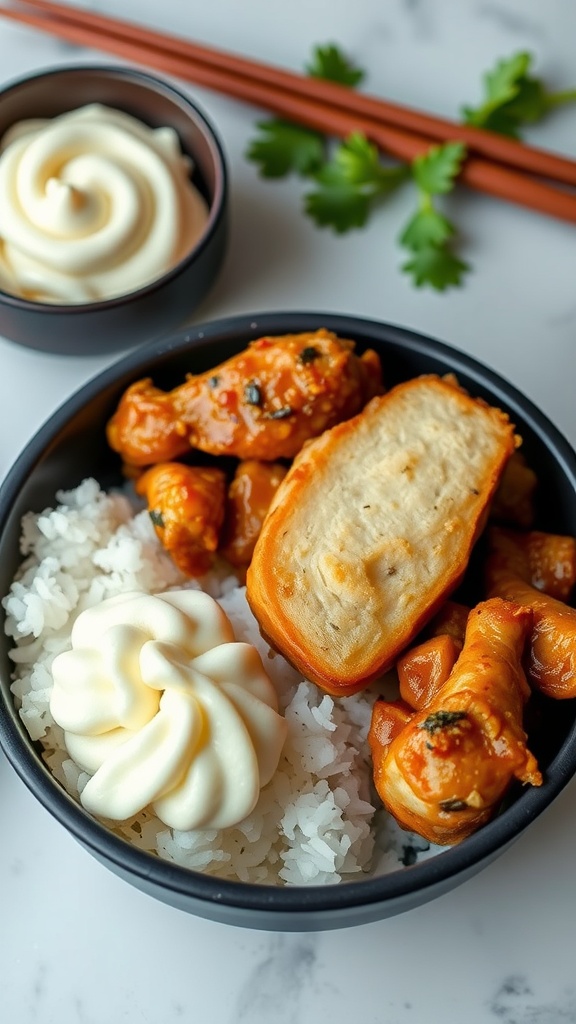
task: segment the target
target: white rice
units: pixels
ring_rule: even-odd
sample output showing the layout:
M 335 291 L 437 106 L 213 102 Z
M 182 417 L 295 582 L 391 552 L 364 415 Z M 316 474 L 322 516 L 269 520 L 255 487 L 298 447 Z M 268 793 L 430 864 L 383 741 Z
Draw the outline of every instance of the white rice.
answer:
M 315 685 L 303 679 L 263 641 L 242 587 L 228 565 L 220 564 L 198 582 L 185 579 L 158 542 L 147 511 L 138 511 L 123 493 L 105 493 L 94 479 L 86 479 L 76 490 L 56 493 L 57 507 L 23 518 L 21 548 L 25 560 L 3 603 L 6 613 L 5 631 L 16 643 L 11 655 L 15 665 L 12 691 L 22 719 L 32 739 L 40 742 L 55 778 L 77 799 L 88 778 L 68 757 L 61 732 L 50 717 L 51 665 L 55 655 L 69 648 L 71 624 L 82 610 L 120 592 L 138 590 L 153 593 L 184 586 L 200 587 L 217 599 L 233 624 L 237 639 L 255 644 L 276 687 L 281 708 L 290 726 L 278 772 L 263 790 L 252 814 L 237 826 L 224 830 L 200 830 L 184 833 L 168 828 L 148 809 L 126 823 L 105 823 L 140 847 L 186 867 L 228 878 L 263 884 L 317 885 L 357 879 L 370 871 L 389 872 L 433 852 L 425 841 L 400 830 L 385 812 L 376 810 L 366 741 L 374 695 L 370 692 L 338 700 L 323 694 Z

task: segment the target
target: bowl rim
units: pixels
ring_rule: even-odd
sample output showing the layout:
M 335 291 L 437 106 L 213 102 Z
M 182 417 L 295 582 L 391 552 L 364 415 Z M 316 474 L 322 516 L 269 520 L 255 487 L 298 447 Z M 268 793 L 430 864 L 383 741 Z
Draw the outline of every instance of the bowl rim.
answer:
M 163 287 L 181 274 L 190 264 L 199 260 L 211 241 L 225 212 L 229 183 L 227 160 L 219 133 L 200 105 L 170 81 L 143 69 L 117 64 L 103 64 L 91 63 L 58 65 L 32 72 L 11 80 L 0 88 L 0 103 L 12 92 L 30 83 L 81 72 L 106 75 L 111 73 L 114 77 L 127 79 L 142 87 L 161 94 L 183 108 L 200 129 L 204 139 L 210 150 L 215 170 L 215 182 L 214 195 L 210 204 L 207 221 L 201 234 L 190 251 L 164 273 L 141 287 L 107 298 L 81 303 L 42 302 L 13 294 L 0 288 L 0 302 L 7 306 L 28 312 L 51 316 L 78 316 L 110 309 L 137 301 Z
M 224 879 L 178 865 L 141 850 L 108 830 L 69 796 L 38 758 L 29 757 L 31 743 L 13 708 L 0 715 L 0 746 L 22 780 L 41 803 L 84 847 L 128 876 L 206 906 L 206 916 L 210 916 L 210 904 L 235 908 L 262 918 L 283 916 L 295 923 L 312 913 L 319 916 L 344 915 L 358 907 L 375 910 L 407 897 L 425 899 L 443 884 L 457 884 L 504 850 L 554 801 L 576 772 L 576 720 L 547 770 L 544 786 L 526 788 L 507 812 L 493 819 L 464 842 L 413 865 L 382 875 L 325 886 L 275 886 Z M 468 354 L 423 333 L 382 321 L 338 313 L 280 311 L 237 315 L 203 323 L 131 351 L 76 390 L 37 431 L 13 464 L 0 488 L 0 536 L 20 488 L 59 430 L 104 388 L 147 372 L 145 366 L 173 353 L 192 351 L 212 340 L 233 341 L 236 336 L 289 333 L 326 327 L 347 338 L 361 332 L 363 343 L 369 345 L 371 340 L 398 345 L 409 353 L 447 361 L 452 369 L 490 391 L 512 416 L 516 411 L 532 431 L 551 448 L 576 492 L 576 452 L 558 428 L 531 401 L 501 375 Z

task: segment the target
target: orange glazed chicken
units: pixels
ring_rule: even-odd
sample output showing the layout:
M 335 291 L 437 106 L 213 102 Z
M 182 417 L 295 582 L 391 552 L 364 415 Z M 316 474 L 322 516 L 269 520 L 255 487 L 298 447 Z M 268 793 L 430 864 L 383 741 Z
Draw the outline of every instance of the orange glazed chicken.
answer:
M 492 502 L 490 513 L 492 519 L 497 520 L 525 528 L 532 526 L 535 517 L 534 506 L 534 497 L 538 482 L 537 476 L 531 468 L 522 453 L 518 451 L 511 456 L 505 468 L 498 488 Z
M 518 577 L 539 591 L 561 601 L 569 600 L 576 582 L 576 540 L 569 536 L 552 534 L 534 530 L 523 532 L 494 526 L 489 533 L 490 556 L 488 578 L 491 586 L 509 576 Z
M 327 428 L 358 413 L 369 399 L 382 391 L 380 359 L 374 351 L 369 350 L 361 356 L 355 354 L 353 341 L 342 339 L 330 331 L 322 329 L 314 332 L 257 339 L 241 352 L 208 372 L 189 376 L 185 382 L 167 393 L 155 387 L 150 379 L 138 381 L 127 389 L 108 425 L 108 442 L 128 465 L 141 466 L 177 458 L 192 448 L 213 454 L 271 461 L 282 458 L 292 459 L 307 440 L 320 434 Z
M 270 463 L 257 460 L 245 460 L 239 463 L 228 491 L 226 519 L 221 553 L 234 565 L 240 568 L 248 565 L 252 557 L 255 544 L 274 495 L 281 481 L 287 473 L 287 467 L 279 463 Z
M 179 463 L 162 463 L 147 470 L 136 481 L 136 492 L 146 498 L 150 515 L 158 537 L 181 571 L 191 577 L 201 576 L 210 568 L 213 555 L 218 546 L 220 532 L 224 518 L 226 495 L 226 476 L 221 470 L 209 467 L 194 467 Z
M 533 627 L 529 644 L 528 672 L 530 679 L 541 692 L 556 699 L 566 699 L 576 696 L 576 610 L 565 603 L 572 589 L 576 575 L 576 542 L 573 538 L 531 531 L 526 534 L 495 527 L 489 531 L 489 552 L 486 568 L 487 593 L 529 606 L 533 612 Z
M 447 680 L 463 647 L 466 625 L 470 609 L 462 604 L 448 600 L 426 630 L 429 635 L 427 639 L 406 650 L 396 664 L 401 698 L 413 709 L 423 708 Z
M 380 699 L 375 703 L 369 737 L 374 765 L 374 783 L 384 804 L 402 826 L 438 844 L 457 844 L 492 817 L 513 779 L 540 786 L 542 779 L 535 759 L 526 746 L 526 735 L 522 726 L 523 708 L 530 692 L 520 661 L 532 623 L 531 610 L 496 598 L 475 607 L 469 616 L 463 649 L 448 680 L 426 707 L 414 714 L 404 702 L 390 703 Z

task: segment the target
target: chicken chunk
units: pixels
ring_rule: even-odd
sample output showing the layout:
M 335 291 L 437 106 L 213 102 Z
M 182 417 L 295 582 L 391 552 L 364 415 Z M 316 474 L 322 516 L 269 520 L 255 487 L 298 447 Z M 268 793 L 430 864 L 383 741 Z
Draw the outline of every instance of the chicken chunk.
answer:
M 449 599 L 429 625 L 427 631 L 428 637 L 405 651 L 396 664 L 401 697 L 412 709 L 419 709 L 427 704 L 446 681 L 452 670 L 463 646 L 467 619 L 470 608 Z
M 307 440 L 360 411 L 367 400 L 382 391 L 380 360 L 376 352 L 369 350 L 359 357 L 354 351 L 354 342 L 340 338 L 332 332 L 322 329 L 318 331 L 277 337 L 263 337 L 251 343 L 245 350 L 206 373 L 189 376 L 186 381 L 170 392 L 162 392 L 148 379 L 140 380 L 127 389 L 108 425 L 108 443 L 129 465 L 140 466 L 177 458 L 192 448 L 213 454 L 272 461 L 283 458 L 292 459 Z
M 135 485 L 137 493 L 146 498 L 149 510 L 157 535 L 179 569 L 187 576 L 196 577 L 203 575 L 209 569 L 218 546 L 220 533 L 224 519 L 227 481 L 225 473 L 217 468 L 190 466 L 174 462 L 158 464 L 145 471 L 137 480 Z
M 496 520 L 523 528 L 528 528 L 532 526 L 535 517 L 534 506 L 534 497 L 538 482 L 537 476 L 529 465 L 525 457 L 520 451 L 516 451 L 510 458 L 505 468 L 498 488 L 493 499 L 490 511 L 491 519 Z
M 233 565 L 240 568 L 246 566 L 250 563 L 255 545 L 263 522 L 277 488 L 287 472 L 287 467 L 279 463 L 270 463 L 257 460 L 245 460 L 239 463 L 228 491 L 226 519 L 221 552 Z
M 442 844 L 458 843 L 492 817 L 513 779 L 539 786 L 542 780 L 536 760 L 526 747 L 526 735 L 522 727 L 523 707 L 530 693 L 520 660 L 532 625 L 532 611 L 497 598 L 479 604 L 469 615 L 463 649 L 446 683 L 425 708 L 411 715 L 407 705 L 390 706 L 381 699 L 375 703 L 369 737 L 374 765 L 374 784 L 384 804 L 402 826 L 416 832 L 432 842 Z
M 399 659 L 396 666 L 401 697 L 413 710 L 425 707 L 429 701 L 438 691 L 448 678 L 456 662 L 462 647 L 454 638 L 445 633 L 427 639 L 407 650 Z
M 576 581 L 576 541 L 573 537 L 549 534 L 538 531 L 532 531 L 526 535 L 525 545 L 530 573 L 530 582 L 537 589 L 550 596 L 562 601 L 569 601 Z
M 519 577 L 541 592 L 561 601 L 569 600 L 576 582 L 576 539 L 570 536 L 552 534 L 534 530 L 523 532 L 493 526 L 489 534 L 490 551 L 492 556 L 490 562 L 490 572 L 499 576 L 504 572 L 511 573 Z
M 558 699 L 568 699 L 576 696 L 576 611 L 557 595 L 570 595 L 574 580 L 574 551 L 576 544 L 573 538 L 534 532 L 523 534 L 494 526 L 489 533 L 489 553 L 486 565 L 486 579 L 488 595 L 501 597 L 530 607 L 533 612 L 533 626 L 530 638 L 528 662 L 528 673 L 531 681 L 545 695 Z

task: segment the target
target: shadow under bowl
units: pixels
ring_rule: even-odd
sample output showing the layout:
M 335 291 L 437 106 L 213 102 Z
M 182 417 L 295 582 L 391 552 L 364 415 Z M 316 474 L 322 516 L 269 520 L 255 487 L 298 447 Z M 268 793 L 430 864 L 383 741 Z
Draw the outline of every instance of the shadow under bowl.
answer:
M 76 487 L 87 475 L 96 477 L 105 488 L 122 483 L 119 462 L 105 442 L 104 427 L 125 388 L 136 379 L 149 376 L 165 390 L 181 382 L 185 374 L 211 369 L 258 337 L 326 328 L 357 341 L 358 352 L 372 347 L 380 354 L 387 386 L 422 373 L 454 373 L 468 391 L 507 411 L 523 439 L 523 450 L 539 478 L 540 503 L 536 525 L 551 532 L 571 533 L 576 519 L 576 453 L 549 420 L 508 382 L 473 359 L 437 341 L 392 325 L 352 317 L 311 312 L 246 315 L 206 324 L 128 354 L 73 395 L 39 431 L 16 462 L 0 491 L 0 594 L 6 594 L 19 565 L 20 519 L 25 512 L 54 505 L 56 489 Z M 98 860 L 137 888 L 175 907 L 216 921 L 253 928 L 292 931 L 322 930 L 361 924 L 389 917 L 423 904 L 464 882 L 506 850 L 553 801 L 576 772 L 576 701 L 541 700 L 538 706 L 540 724 L 529 745 L 539 760 L 545 781 L 540 788 L 514 786 L 497 818 L 462 843 L 420 863 L 386 874 L 330 886 L 274 887 L 224 880 L 180 867 L 137 849 L 113 834 L 81 808 L 53 778 L 19 719 L 10 691 L 9 639 L 0 639 L 0 743 L 15 770 L 44 807 Z
M 0 139 L 13 124 L 29 118 L 51 118 L 92 103 L 99 103 L 128 113 L 151 128 L 172 127 L 177 132 L 182 150 L 193 162 L 193 182 L 209 204 L 209 218 L 201 236 L 182 260 L 162 276 L 137 290 L 108 299 L 78 304 L 45 303 L 22 298 L 0 290 L 0 335 L 25 346 L 50 353 L 76 355 L 99 354 L 140 345 L 182 325 L 206 296 L 216 279 L 225 255 L 228 232 L 228 189 L 226 164 L 222 145 L 213 126 L 195 103 L 168 83 L 145 72 L 130 68 L 109 66 L 60 67 L 20 79 L 0 91 Z

